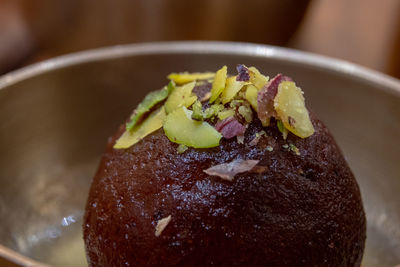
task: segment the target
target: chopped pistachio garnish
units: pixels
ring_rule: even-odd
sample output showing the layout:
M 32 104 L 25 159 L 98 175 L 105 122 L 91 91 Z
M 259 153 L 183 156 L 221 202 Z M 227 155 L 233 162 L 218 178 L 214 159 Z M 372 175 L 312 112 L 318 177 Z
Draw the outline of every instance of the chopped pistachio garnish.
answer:
M 261 136 L 265 135 L 265 136 L 267 135 L 265 131 L 263 130 L 261 131 L 256 133 L 254 138 L 255 139 L 251 140 L 249 144 L 252 146 L 253 146 L 257 145 L 259 141 L 261 138 Z
M 215 75 L 216 74 L 212 72 L 196 73 L 192 73 L 185 72 L 181 73 L 171 73 L 167 78 L 173 81 L 177 84 L 183 84 L 198 80 L 206 80 L 214 77 Z
M 165 104 L 165 110 L 167 114 L 182 106 L 187 107 L 191 106 L 197 99 L 197 96 L 192 93 L 192 91 L 195 85 L 195 82 L 191 82 L 182 86 L 176 87 L 169 96 Z
M 221 98 L 222 103 L 225 104 L 231 101 L 242 88 L 245 85 L 249 83 L 247 83 L 242 81 L 238 81 L 236 80 L 236 76 L 232 76 L 232 77 L 227 78 L 226 82 L 226 86 L 224 90 L 222 91 Z
M 203 120 L 203 111 L 201 102 L 197 100 L 192 106 L 193 113 L 192 114 L 192 119 L 200 121 Z
M 281 146 L 285 149 L 288 149 L 289 148 L 288 144 L 285 144 Z
M 180 144 L 177 149 L 178 154 L 181 154 L 185 152 L 188 148 L 187 146 Z
M 258 88 L 258 90 L 259 90 L 267 84 L 269 80 L 269 77 L 262 75 L 259 71 L 259 70 L 254 67 L 250 67 L 249 69 L 250 73 L 250 82 Z
M 268 127 L 271 118 L 276 120 L 277 127 L 285 140 L 289 131 L 302 138 L 308 137 L 315 132 L 304 102 L 303 92 L 297 87 L 290 77 L 278 74 L 271 81 L 254 67 L 247 68 L 243 65 L 237 65 L 238 75 L 228 77 L 226 65 L 214 73 L 171 73 L 168 77 L 172 81 L 162 90 L 148 94 L 143 101 L 139 104 L 127 125 L 127 131 L 119 138 L 114 146 L 116 148 L 126 148 L 136 143 L 149 134 L 163 126 L 166 135 L 171 141 L 179 144 L 178 153 L 183 153 L 188 147 L 203 148 L 218 146 L 222 136 L 227 139 L 237 136 L 238 143 L 244 143 L 244 135 L 248 125 L 255 119 L 259 119 L 264 127 Z M 249 144 L 256 145 L 264 131 L 260 131 Z M 296 154 L 300 153 L 296 147 L 285 145 Z M 202 102 L 208 100 L 211 105 L 204 110 Z M 199 100 L 193 90 L 196 86 L 201 86 L 194 91 L 204 96 Z M 266 151 L 272 151 L 273 147 L 267 146 Z M 212 82 L 211 91 L 205 92 L 209 87 Z M 164 101 L 164 105 L 159 108 Z M 257 116 L 253 116 L 255 111 Z
M 137 123 L 141 120 L 143 116 L 151 110 L 154 106 L 163 101 L 167 98 L 170 93 L 174 90 L 175 86 L 174 82 L 170 82 L 169 84 L 162 89 L 158 91 L 151 92 L 145 96 L 144 100 L 140 103 L 136 109 L 131 117 L 131 121 L 126 124 L 126 129 L 129 131 L 133 129 Z
M 119 149 L 128 148 L 138 142 L 146 136 L 162 127 L 166 115 L 164 107 L 162 107 L 157 110 L 152 112 L 142 123 L 136 126 L 131 130 L 126 130 L 116 142 L 114 146 L 115 149 Z
M 302 138 L 308 137 L 314 133 L 314 129 L 310 119 L 309 114 L 305 106 L 305 102 L 302 90 L 296 86 L 295 82 L 289 81 L 284 81 L 279 84 L 277 94 L 274 100 L 274 107 L 278 116 L 282 121 L 286 129 L 287 129 L 294 134 Z
M 289 144 L 289 149 L 297 155 L 300 155 L 300 152 L 298 148 L 293 144 Z
M 163 126 L 165 134 L 172 142 L 185 145 L 189 147 L 200 148 L 208 148 L 218 146 L 220 140 L 222 136 L 215 128 L 206 122 L 202 121 L 196 121 L 191 119 L 192 112 L 185 107 L 180 107 L 171 113 L 167 115 Z
M 212 84 L 211 94 L 210 103 L 211 103 L 215 102 L 224 89 L 226 85 L 227 75 L 227 67 L 225 66 L 224 65 L 221 69 L 216 72 L 215 77 Z
M 266 147 L 266 149 L 267 151 L 272 152 L 273 151 L 273 147 L 269 145 Z
M 250 107 L 245 105 L 241 105 L 243 106 L 239 106 L 238 111 L 239 114 L 244 118 L 247 123 L 251 123 L 253 119 L 253 113 Z
M 267 135 L 265 131 L 264 130 L 260 130 L 262 131 L 256 133 L 256 137 L 263 136 L 263 135 L 266 136 Z
M 204 115 L 203 115 L 205 119 L 208 119 L 218 115 L 220 111 L 224 109 L 224 106 L 221 104 L 214 104 L 212 105 L 204 111 Z
M 239 100 L 235 99 L 233 100 L 229 103 L 229 106 L 232 108 L 237 108 L 241 106 L 242 105 L 243 105 L 244 100 Z
M 285 127 L 283 123 L 279 120 L 277 120 L 277 124 L 278 130 L 282 133 L 283 139 L 287 140 L 286 139 L 288 134 L 288 131 Z
M 257 102 L 258 92 L 259 90 L 253 85 L 247 85 L 245 97 L 246 99 L 250 104 L 257 113 Z
M 218 114 L 218 118 L 221 120 L 223 120 L 227 118 L 235 115 L 235 111 L 232 109 L 224 109 L 224 110 L 219 112 Z

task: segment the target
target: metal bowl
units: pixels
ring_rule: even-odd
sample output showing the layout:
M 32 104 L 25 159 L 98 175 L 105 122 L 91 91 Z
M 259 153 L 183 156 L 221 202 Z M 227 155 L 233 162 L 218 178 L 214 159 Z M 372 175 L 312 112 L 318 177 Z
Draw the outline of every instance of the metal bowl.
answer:
M 393 266 L 400 262 L 400 81 L 378 73 L 345 62 L 287 49 L 252 44 L 205 42 L 173 42 L 119 46 L 74 54 L 39 63 L 0 77 L 0 245 L 0 254 L 9 261 L 25 264 L 28 258 L 48 264 L 59 266 L 85 266 L 86 262 L 81 233 L 81 222 L 88 189 L 107 139 L 148 91 L 162 87 L 166 82 L 165 75 L 173 71 L 199 71 L 214 70 L 226 63 L 232 71 L 237 63 L 256 66 L 263 71 L 272 75 L 281 72 L 293 77 L 305 92 L 308 104 L 326 123 L 335 136 L 360 184 L 368 221 L 368 236 L 363 266 Z

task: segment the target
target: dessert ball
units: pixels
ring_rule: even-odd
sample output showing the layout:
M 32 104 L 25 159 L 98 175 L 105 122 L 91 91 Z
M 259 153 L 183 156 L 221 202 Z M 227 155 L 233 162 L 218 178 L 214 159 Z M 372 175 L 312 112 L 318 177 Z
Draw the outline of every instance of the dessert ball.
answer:
M 171 74 L 168 86 L 147 96 L 124 125 L 110 139 L 92 183 L 87 203 L 83 227 L 88 262 L 90 266 L 360 266 L 366 235 L 366 221 L 358 185 L 336 142 L 322 122 L 305 108 L 302 91 L 290 78 L 279 74 L 271 79 L 261 74 L 256 68 L 239 65 L 237 76 L 228 76 L 226 66 L 215 73 L 192 73 Z

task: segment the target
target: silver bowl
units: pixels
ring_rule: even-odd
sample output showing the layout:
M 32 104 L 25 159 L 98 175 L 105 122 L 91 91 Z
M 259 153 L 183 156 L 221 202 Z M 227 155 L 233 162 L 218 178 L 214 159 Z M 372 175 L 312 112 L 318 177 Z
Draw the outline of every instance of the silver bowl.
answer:
M 81 232 L 81 222 L 88 189 L 107 139 L 148 91 L 162 87 L 166 82 L 165 75 L 173 71 L 212 71 L 226 63 L 232 71 L 237 63 L 255 66 L 272 75 L 281 72 L 293 77 L 305 92 L 308 104 L 326 123 L 335 136 L 360 184 L 368 222 L 367 244 L 362 266 L 393 266 L 400 262 L 400 81 L 349 63 L 287 49 L 253 44 L 208 42 L 171 42 L 120 46 L 78 53 L 42 62 L 0 77 L 0 253 L 5 261 L 29 265 L 31 260 L 57 266 L 85 266 L 86 262 Z

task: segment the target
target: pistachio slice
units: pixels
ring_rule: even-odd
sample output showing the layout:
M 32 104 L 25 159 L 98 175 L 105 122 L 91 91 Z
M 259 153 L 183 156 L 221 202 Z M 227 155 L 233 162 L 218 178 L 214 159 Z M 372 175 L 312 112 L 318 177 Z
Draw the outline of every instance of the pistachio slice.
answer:
M 257 113 L 258 117 L 262 123 L 263 126 L 268 126 L 270 122 L 270 117 L 277 117 L 276 112 L 274 106 L 274 99 L 277 93 L 279 84 L 284 81 L 292 81 L 292 79 L 288 77 L 281 74 L 277 74 L 270 82 L 259 91 L 257 101 L 258 110 Z
M 238 113 L 244 118 L 247 123 L 251 123 L 253 119 L 253 113 L 250 107 L 250 105 L 246 104 L 248 105 L 243 105 L 238 108 Z
M 262 75 L 257 68 L 253 67 L 250 67 L 249 70 L 250 78 L 250 82 L 258 88 L 259 90 L 267 84 L 269 80 L 269 77 Z
M 309 113 L 305 106 L 305 102 L 302 90 L 296 86 L 295 82 L 289 81 L 284 81 L 279 84 L 277 93 L 274 99 L 274 107 L 276 111 L 278 117 L 289 131 L 298 136 L 304 138 L 311 136 L 314 132 L 314 128 L 309 117 Z
M 126 124 L 126 129 L 129 131 L 133 129 L 137 123 L 141 120 L 143 116 L 151 110 L 154 106 L 163 101 L 167 98 L 170 93 L 174 90 L 175 86 L 174 82 L 170 82 L 169 84 L 162 89 L 158 91 L 151 92 L 145 96 L 144 100 L 139 104 L 133 113 L 131 117 L 131 121 Z
M 301 154 L 299 149 L 293 144 L 289 144 L 289 149 L 297 155 L 300 155 Z
M 193 111 L 192 115 L 192 119 L 199 121 L 203 120 L 203 116 L 204 116 L 201 102 L 198 100 L 196 100 L 194 104 L 192 106 L 192 111 Z
M 220 111 L 218 114 L 218 118 L 221 120 L 223 120 L 229 117 L 231 117 L 235 115 L 235 111 L 232 109 L 227 109 Z
M 246 100 L 248 101 L 255 111 L 257 111 L 258 103 L 257 105 L 258 90 L 259 92 L 258 88 L 253 85 L 247 85 L 245 96 Z
M 227 78 L 226 82 L 226 86 L 222 92 L 221 96 L 221 100 L 223 104 L 225 104 L 231 101 L 242 88 L 244 85 L 249 84 L 244 81 L 238 81 L 236 80 L 236 76 L 232 76 L 232 77 Z
M 226 84 L 227 76 L 227 66 L 223 66 L 220 70 L 217 71 L 214 79 L 212 85 L 211 94 L 210 103 L 212 103 L 217 99 L 224 89 Z
M 146 136 L 162 127 L 164 119 L 165 119 L 166 115 L 164 107 L 161 107 L 150 114 L 148 118 L 144 120 L 141 124 L 138 125 L 131 130 L 126 130 L 120 137 L 116 142 L 114 146 L 115 149 L 121 149 L 128 148 L 138 142 Z
M 196 82 L 192 82 L 182 86 L 176 87 L 169 96 L 165 104 L 165 110 L 167 114 L 182 106 L 187 107 L 191 106 L 197 99 L 197 96 L 192 93 L 192 91 L 195 86 Z
M 170 141 L 190 147 L 199 148 L 208 148 L 218 146 L 222 135 L 209 124 L 203 121 L 196 121 L 191 119 L 192 111 L 188 110 L 187 108 L 182 106 L 166 116 L 163 128 L 166 135 Z
M 213 78 L 215 75 L 215 73 L 214 72 L 194 73 L 182 72 L 184 73 L 171 73 L 171 74 L 167 76 L 167 78 L 173 81 L 177 84 L 181 85 L 187 83 L 198 80 L 205 80 Z
M 177 149 L 177 153 L 180 154 L 184 153 L 188 148 L 187 146 L 180 144 Z
M 212 105 L 204 111 L 203 116 L 203 118 L 208 119 L 209 119 L 219 114 L 219 112 L 223 110 L 224 108 L 225 107 L 221 104 L 214 104 Z

